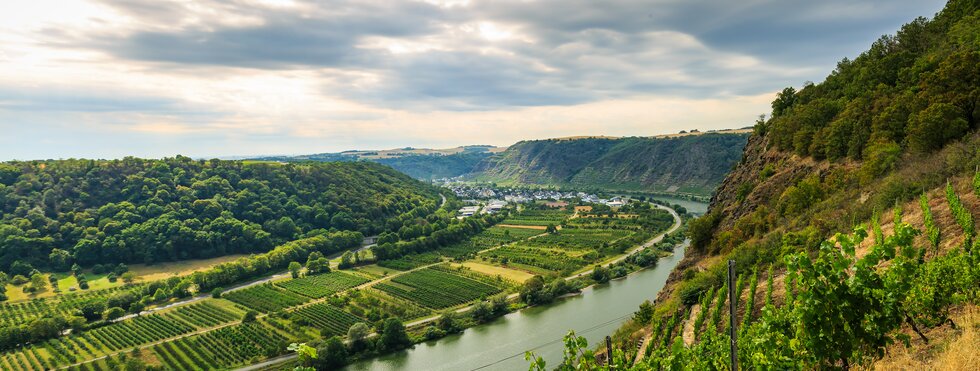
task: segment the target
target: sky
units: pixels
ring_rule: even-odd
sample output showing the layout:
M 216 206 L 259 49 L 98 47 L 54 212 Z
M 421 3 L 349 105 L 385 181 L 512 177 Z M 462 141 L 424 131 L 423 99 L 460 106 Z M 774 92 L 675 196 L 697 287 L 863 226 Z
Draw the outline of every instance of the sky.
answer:
M 783 0 L 695 1 L 497 0 L 349 1 L 271 0 L 9 0 L 0 2 L 0 160 L 187 156 L 198 157 L 321 153 L 355 149 L 382 149 L 408 146 L 442 148 L 473 144 L 508 145 L 520 140 L 581 135 L 647 136 L 693 129 L 706 130 L 744 127 L 769 110 L 775 91 L 823 79 L 843 57 L 854 58 L 874 41 L 918 16 L 932 17 L 944 4 L 934 0 Z

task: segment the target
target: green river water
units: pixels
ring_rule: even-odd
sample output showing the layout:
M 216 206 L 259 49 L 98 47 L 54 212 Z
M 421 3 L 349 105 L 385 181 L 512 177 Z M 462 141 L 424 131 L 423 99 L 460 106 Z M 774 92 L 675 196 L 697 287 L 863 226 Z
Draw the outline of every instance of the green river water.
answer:
M 549 305 L 533 307 L 509 314 L 489 323 L 467 329 L 463 333 L 420 344 L 411 349 L 359 362 L 346 367 L 346 371 L 386 371 L 417 370 L 421 371 L 494 370 L 528 370 L 528 363 L 524 358 L 525 351 L 532 350 L 546 360 L 550 368 L 558 364 L 562 357 L 563 345 L 561 340 L 570 329 L 587 338 L 591 348 L 614 331 L 635 312 L 643 301 L 653 299 L 664 286 L 669 274 L 683 258 L 687 246 L 687 242 L 675 249 L 674 254 L 661 259 L 656 267 L 636 272 L 625 278 L 585 289 L 581 294 L 559 300 Z M 656 197 L 679 205 L 701 215 L 707 209 L 707 204 L 685 200 Z
M 557 301 L 551 305 L 534 307 L 506 315 L 490 323 L 468 329 L 464 332 L 434 341 L 419 344 L 408 350 L 359 362 L 347 367 L 347 371 L 442 370 L 526 370 L 529 364 L 524 358 L 524 351 L 533 350 L 547 361 L 550 366 L 556 365 L 562 357 L 562 337 L 571 329 L 589 340 L 590 346 L 596 344 L 620 326 L 638 307 L 644 300 L 653 299 L 664 285 L 669 274 L 683 257 L 686 245 L 676 248 L 674 255 L 662 258 L 656 267 L 633 273 L 626 278 L 583 290 L 582 294 Z

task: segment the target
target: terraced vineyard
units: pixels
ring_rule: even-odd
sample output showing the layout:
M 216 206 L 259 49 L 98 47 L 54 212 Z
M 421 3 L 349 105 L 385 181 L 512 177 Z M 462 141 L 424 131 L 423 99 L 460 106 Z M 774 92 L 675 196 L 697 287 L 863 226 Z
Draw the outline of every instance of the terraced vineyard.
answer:
M 501 292 L 501 288 L 489 284 L 465 277 L 436 269 L 428 268 L 395 277 L 390 281 L 377 284 L 375 288 L 395 296 L 403 298 L 434 309 L 440 309 L 458 305 Z
M 547 210 L 525 210 L 504 220 L 501 224 L 523 225 L 530 226 L 546 226 L 550 224 L 559 225 L 567 217 L 572 213 L 562 209 L 549 209 Z
M 277 286 L 284 288 L 292 292 L 314 299 L 319 299 L 362 284 L 368 282 L 369 280 L 360 276 L 342 272 L 335 271 L 330 273 L 308 276 L 276 283 Z
M 252 361 L 259 357 L 271 357 L 285 352 L 288 344 L 291 340 L 272 328 L 253 322 L 223 328 L 203 334 L 184 338 L 174 341 L 156 345 L 151 348 L 164 368 L 171 370 L 200 370 L 221 369 L 243 365 Z
M 223 298 L 262 312 L 273 312 L 308 302 L 309 298 L 289 291 L 277 288 L 271 284 L 267 283 L 223 294 Z
M 338 308 L 332 305 L 324 303 L 319 303 L 304 307 L 292 312 L 291 318 L 293 318 L 295 323 L 306 324 L 314 327 L 319 330 L 323 338 L 328 338 L 335 335 L 343 336 L 347 334 L 348 329 L 357 322 L 362 322 L 362 319 Z

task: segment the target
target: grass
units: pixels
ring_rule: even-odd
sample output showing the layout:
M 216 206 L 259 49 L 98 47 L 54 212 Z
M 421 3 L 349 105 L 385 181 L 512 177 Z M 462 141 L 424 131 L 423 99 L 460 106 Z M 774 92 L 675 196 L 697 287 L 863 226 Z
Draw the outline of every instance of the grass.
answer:
M 235 260 L 246 255 L 239 254 L 206 259 L 160 263 L 152 265 L 136 264 L 130 265 L 130 270 L 138 275 L 138 281 L 147 282 L 165 279 L 175 275 L 182 276 L 207 269 L 218 264 Z M 121 286 L 125 283 L 121 279 L 111 282 L 107 279 L 108 274 L 93 275 L 90 270 L 85 270 L 84 274 L 88 281 L 89 286 L 88 290 L 80 290 L 76 277 L 66 273 L 45 273 L 46 277 L 53 275 L 58 278 L 57 284 L 62 294 L 74 292 L 89 291 L 105 289 Z M 31 294 L 23 292 L 23 286 L 15 286 L 8 283 L 7 288 L 8 303 L 12 303 L 34 299 L 48 298 L 58 295 L 50 286 L 41 292 Z M 75 287 L 76 291 L 70 291 L 71 287 Z
M 521 284 L 535 275 L 524 271 L 523 271 L 497 266 L 485 264 L 473 261 L 468 261 L 461 264 L 461 265 L 469 268 L 476 272 L 477 272 L 492 276 L 500 276 L 507 280 L 513 281 Z M 453 267 L 460 266 L 455 264 L 454 263 Z
M 399 271 L 394 269 L 389 268 L 381 267 L 375 264 L 371 264 L 356 268 L 355 271 L 363 273 L 375 278 L 380 278 Z
M 197 271 L 201 271 L 209 268 L 215 265 L 236 260 L 246 255 L 240 254 L 236 254 L 213 258 L 159 263 L 151 265 L 139 264 L 130 265 L 130 270 L 136 274 L 145 282 L 165 279 L 175 275 L 180 276 L 187 275 Z
M 925 333 L 932 341 L 927 345 L 913 335 L 912 346 L 908 348 L 898 342 L 889 347 L 885 357 L 875 362 L 871 368 L 878 370 L 960 370 L 975 369 L 980 362 L 980 354 L 975 350 L 980 349 L 980 307 L 970 305 L 952 319 L 958 324 L 958 330 L 954 330 L 948 326 L 942 326 L 930 330 Z M 907 335 L 912 333 L 906 329 Z
M 77 290 L 73 292 L 90 291 L 110 288 L 124 285 L 121 279 L 114 282 L 109 282 L 106 274 L 95 275 L 90 273 L 85 273 L 85 277 L 88 279 L 89 289 L 85 290 L 81 290 L 78 286 L 77 278 L 69 274 L 59 273 L 50 273 L 45 275 L 45 282 L 49 283 L 47 287 L 42 291 L 34 293 L 27 293 L 23 292 L 23 288 L 29 284 L 17 286 L 8 283 L 6 293 L 8 297 L 7 303 L 11 303 L 29 300 L 53 297 L 59 295 L 51 288 L 48 278 L 52 275 L 58 277 L 57 284 L 62 293 L 70 293 L 69 289 L 74 286 Z

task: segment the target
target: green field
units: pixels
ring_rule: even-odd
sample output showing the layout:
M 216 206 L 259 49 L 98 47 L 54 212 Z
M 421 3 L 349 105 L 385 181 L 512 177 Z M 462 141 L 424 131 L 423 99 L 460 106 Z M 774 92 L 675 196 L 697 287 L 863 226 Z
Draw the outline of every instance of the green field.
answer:
M 559 225 L 572 213 L 563 209 L 546 209 L 544 210 L 525 210 L 504 220 L 501 224 L 536 226 Z
M 421 270 L 395 277 L 390 281 L 377 284 L 373 287 L 392 295 L 403 298 L 434 309 L 441 309 L 462 304 L 501 292 L 501 288 L 470 278 L 431 268 Z
M 309 276 L 277 282 L 276 285 L 298 294 L 311 298 L 316 299 L 322 298 L 353 287 L 360 285 L 369 281 L 368 279 L 358 276 L 342 272 L 337 271 L 329 273 Z
M 268 283 L 226 293 L 221 297 L 252 309 L 262 312 L 273 312 L 308 302 L 309 298 L 286 290 L 277 288 L 271 284 Z

